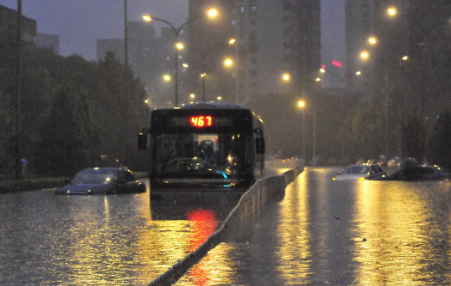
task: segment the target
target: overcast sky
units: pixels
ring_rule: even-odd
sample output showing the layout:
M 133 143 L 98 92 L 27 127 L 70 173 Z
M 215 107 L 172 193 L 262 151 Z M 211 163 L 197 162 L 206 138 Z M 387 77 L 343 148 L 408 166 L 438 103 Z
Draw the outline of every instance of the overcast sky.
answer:
M 22 0 L 23 14 L 28 17 L 37 20 L 38 33 L 57 34 L 60 38 L 60 54 L 66 56 L 77 53 L 89 60 L 96 60 L 96 39 L 123 38 L 124 34 L 124 0 Z M 344 60 L 344 53 L 343 49 L 344 41 L 344 0 L 322 0 L 322 52 L 326 59 Z M 128 21 L 136 21 L 141 20 L 143 14 L 151 14 L 167 20 L 176 26 L 180 25 L 185 22 L 188 17 L 188 0 L 128 0 Z M 17 0 L 0 0 L 0 4 L 15 10 L 17 9 Z

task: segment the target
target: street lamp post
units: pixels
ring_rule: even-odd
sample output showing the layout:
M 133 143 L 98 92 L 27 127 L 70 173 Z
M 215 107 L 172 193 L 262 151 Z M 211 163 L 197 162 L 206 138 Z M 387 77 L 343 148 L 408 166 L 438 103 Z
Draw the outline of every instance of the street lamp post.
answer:
M 312 152 L 313 150 L 312 158 L 312 162 L 313 166 L 316 166 L 316 108 L 312 107 L 312 116 L 313 124 L 312 129 L 313 127 L 312 140 Z M 303 109 L 303 119 L 302 117 L 303 123 L 303 156 L 306 163 L 306 158 L 305 129 L 306 131 L 305 124 L 305 112 L 306 104 L 305 100 L 301 100 L 298 102 L 298 106 L 302 109 Z
M 306 160 L 306 156 L 305 131 L 305 109 L 304 111 L 305 106 L 305 102 L 304 100 L 300 100 L 298 103 L 298 105 L 302 110 L 302 145 L 303 157 L 304 163 Z
M 202 72 L 200 76 L 202 80 L 202 99 L 205 103 L 206 99 L 206 79 L 207 75 L 206 68 L 206 62 L 207 56 L 208 56 L 214 51 L 222 47 L 229 45 L 233 45 L 237 42 L 236 41 L 235 39 L 230 39 L 227 44 L 222 44 L 209 49 L 204 51 L 202 51 L 191 46 L 187 46 L 188 50 L 192 50 L 194 51 L 200 56 L 201 60 L 201 70 Z M 232 60 L 228 58 L 224 61 L 224 65 L 229 66 L 233 64 Z
M 389 58 L 385 56 L 384 61 L 384 77 L 385 85 L 384 98 L 385 96 L 384 105 L 384 133 L 384 150 L 385 156 L 389 156 L 388 151 L 389 147 L 388 138 L 388 112 L 389 82 L 389 71 L 388 67 L 389 63 Z M 371 59 L 371 54 L 367 51 L 361 51 L 360 58 L 365 61 Z M 378 41 L 375 37 L 369 37 L 368 42 L 372 45 L 376 45 Z M 403 57 L 398 58 L 399 61 L 406 61 L 410 58 L 406 55 L 401 56 Z M 388 13 L 392 16 L 396 15 L 396 11 L 395 8 L 390 8 L 394 14 Z M 396 50 L 391 52 L 396 53 Z M 359 74 L 360 76 L 360 71 Z
M 17 12 L 18 10 L 17 19 L 17 37 L 16 66 L 16 89 L 15 112 L 15 169 L 15 179 L 22 179 L 22 167 L 20 147 L 20 132 L 21 134 L 20 125 L 21 104 L 22 88 L 22 80 L 21 82 L 22 74 L 22 0 L 17 0 Z
M 175 102 L 174 106 L 178 106 L 178 56 L 179 58 L 178 51 L 179 49 L 183 48 L 179 42 L 179 35 L 183 28 L 190 23 L 191 23 L 204 17 L 205 16 L 200 16 L 189 20 L 184 23 L 177 29 L 173 24 L 166 20 L 155 17 L 152 17 L 148 15 L 143 16 L 144 21 L 149 22 L 153 20 L 156 21 L 162 22 L 170 26 L 174 34 L 175 38 L 175 45 L 174 74 L 174 82 Z M 213 18 L 217 16 L 217 10 L 212 9 L 208 11 L 207 17 Z
M 344 79 L 338 74 L 333 72 L 326 69 L 326 67 L 324 67 L 320 69 L 320 73 L 326 74 L 324 73 L 330 74 L 336 77 L 340 80 L 340 85 L 343 89 L 344 85 Z M 341 102 L 340 114 L 342 119 L 344 118 L 344 92 L 341 92 L 340 100 Z M 342 140 L 340 148 L 341 154 L 341 159 L 344 159 L 344 144 L 342 139 L 341 142 Z

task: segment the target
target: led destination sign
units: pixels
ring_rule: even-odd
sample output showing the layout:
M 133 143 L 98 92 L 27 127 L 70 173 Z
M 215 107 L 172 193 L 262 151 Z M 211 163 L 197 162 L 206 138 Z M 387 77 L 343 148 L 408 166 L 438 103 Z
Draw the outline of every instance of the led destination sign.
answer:
M 209 127 L 213 126 L 213 117 L 208 115 L 207 116 L 201 115 L 197 116 L 191 116 L 190 118 L 190 122 L 191 126 L 201 128 L 205 127 Z
M 202 115 L 190 115 L 192 116 L 180 117 L 170 117 L 168 123 L 168 127 L 192 127 L 200 129 L 204 128 L 215 127 L 233 127 L 233 118 L 224 116 Z

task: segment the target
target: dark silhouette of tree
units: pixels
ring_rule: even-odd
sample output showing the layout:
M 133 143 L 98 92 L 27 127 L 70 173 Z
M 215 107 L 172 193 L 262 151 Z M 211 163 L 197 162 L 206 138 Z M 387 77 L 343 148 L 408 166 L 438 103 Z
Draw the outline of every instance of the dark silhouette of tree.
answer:
M 448 110 L 440 115 L 435 125 L 429 141 L 428 148 L 429 163 L 440 165 L 447 168 L 447 169 L 451 169 L 451 116 Z
M 420 162 L 423 161 L 424 147 L 423 136 L 420 137 L 421 134 L 426 134 L 426 130 L 418 117 L 411 117 L 407 119 L 402 123 L 401 132 L 401 144 L 402 156 L 405 158 L 411 157 L 416 159 Z
M 52 106 L 50 115 L 48 119 L 41 129 L 41 137 L 38 143 L 36 155 L 36 171 L 40 174 L 59 176 L 71 176 L 85 166 L 87 161 L 86 144 L 80 137 L 81 129 L 75 117 L 75 113 L 73 109 L 73 105 L 69 98 L 67 91 L 62 87 L 56 96 Z

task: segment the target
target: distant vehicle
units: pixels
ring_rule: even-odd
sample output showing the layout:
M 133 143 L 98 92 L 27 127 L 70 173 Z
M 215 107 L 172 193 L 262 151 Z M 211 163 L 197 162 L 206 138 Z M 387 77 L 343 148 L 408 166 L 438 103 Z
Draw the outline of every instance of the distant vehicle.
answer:
M 436 165 L 420 165 L 401 170 L 395 173 L 388 176 L 373 179 L 378 180 L 396 180 L 408 181 L 431 180 L 441 180 L 450 179 L 451 173 L 446 169 Z
M 146 192 L 146 188 L 145 184 L 135 178 L 131 172 L 125 168 L 117 167 L 97 167 L 95 168 L 91 168 L 85 169 L 76 174 L 68 184 L 56 190 L 54 194 L 69 195 L 81 195 L 104 194 L 129 193 L 141 193 Z
M 354 164 L 346 167 L 346 168 L 343 172 L 337 173 L 337 176 L 332 180 L 365 180 L 374 178 L 383 177 L 387 175 L 385 171 L 379 166 L 375 164 Z
M 389 160 L 387 164 L 387 167 L 392 168 L 399 168 L 402 162 L 402 161 L 399 157 L 395 157 L 395 158 Z

